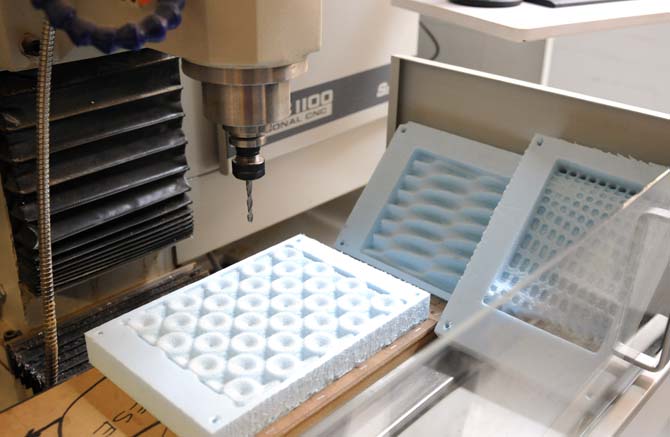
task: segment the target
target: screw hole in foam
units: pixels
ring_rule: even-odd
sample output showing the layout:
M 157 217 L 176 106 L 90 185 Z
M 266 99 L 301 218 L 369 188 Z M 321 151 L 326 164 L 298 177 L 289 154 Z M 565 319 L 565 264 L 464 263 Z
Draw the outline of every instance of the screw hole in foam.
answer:
M 169 340 L 168 341 L 171 347 L 174 348 L 178 348 L 184 345 L 185 341 L 183 337 L 174 335 L 176 336 L 171 336 Z
M 238 390 L 239 392 L 242 396 L 246 396 L 250 394 L 253 390 L 252 386 L 250 384 L 246 383 L 243 383 L 238 386 Z
M 285 276 L 279 278 L 272 282 L 271 287 L 274 295 L 284 294 L 286 293 L 301 294 L 303 289 L 303 284 L 301 280 L 295 277 L 289 276 Z

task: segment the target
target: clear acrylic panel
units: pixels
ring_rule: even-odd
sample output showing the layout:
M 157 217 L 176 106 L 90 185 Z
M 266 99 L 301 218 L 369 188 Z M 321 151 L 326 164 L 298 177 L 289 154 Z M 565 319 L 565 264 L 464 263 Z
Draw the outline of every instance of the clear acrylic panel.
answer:
M 338 410 L 310 431 L 306 435 L 433 435 L 466 436 L 497 435 L 590 435 L 601 416 L 630 385 L 642 368 L 652 370 L 663 366 L 667 357 L 666 336 L 670 298 L 670 170 L 629 200 L 616 212 L 514 286 L 498 284 L 495 297 L 488 297 L 481 310 L 455 325 L 418 354 Z M 515 320 L 522 329 L 506 330 L 492 323 L 502 317 Z

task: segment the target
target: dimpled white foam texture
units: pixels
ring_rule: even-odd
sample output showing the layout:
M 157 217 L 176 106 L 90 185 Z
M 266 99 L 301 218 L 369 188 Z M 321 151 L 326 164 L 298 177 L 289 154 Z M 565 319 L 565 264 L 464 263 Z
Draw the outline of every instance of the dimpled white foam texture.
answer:
M 298 236 L 107 323 L 86 334 L 89 357 L 95 366 L 178 435 L 191 436 L 245 436 L 254 434 L 351 369 L 428 317 L 429 294 L 304 236 Z
M 414 123 L 399 126 L 389 147 L 347 221 L 336 243 L 338 248 L 355 257 L 445 299 L 449 298 L 465 269 L 520 159 L 519 155 Z
M 456 309 L 463 300 L 491 303 L 497 300 L 524 278 L 552 259 L 555 255 L 583 237 L 587 231 L 621 209 L 623 203 L 662 173 L 662 167 L 637 161 L 543 136 L 536 136 L 523 158 L 496 212 L 482 242 L 463 278 L 463 289 L 458 288 L 445 313 Z M 601 297 L 591 300 L 575 291 L 574 299 L 568 300 L 552 295 L 551 288 L 565 289 L 569 281 L 558 273 L 544 275 L 533 286 L 523 290 L 498 309 L 522 320 L 547 320 L 547 315 L 551 314 L 551 323 L 538 324 L 544 329 L 590 350 L 597 350 L 608 332 L 610 312 L 608 302 Z M 444 322 L 438 326 L 438 332 L 444 332 L 444 324 L 451 316 L 444 315 Z M 483 296 L 472 290 L 485 291 Z

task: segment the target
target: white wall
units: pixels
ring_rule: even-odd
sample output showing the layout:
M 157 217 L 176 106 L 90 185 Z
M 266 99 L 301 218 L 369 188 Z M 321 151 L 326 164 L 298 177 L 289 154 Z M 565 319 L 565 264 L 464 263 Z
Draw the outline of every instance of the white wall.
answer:
M 553 86 L 670 113 L 670 25 L 663 24 L 561 38 L 556 40 L 554 46 L 553 64 L 549 83 Z

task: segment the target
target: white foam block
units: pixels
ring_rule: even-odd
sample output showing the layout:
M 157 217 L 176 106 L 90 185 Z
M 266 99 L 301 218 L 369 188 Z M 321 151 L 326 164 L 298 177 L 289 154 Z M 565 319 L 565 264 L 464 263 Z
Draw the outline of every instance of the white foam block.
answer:
M 429 316 L 429 295 L 417 288 L 306 237 L 298 236 L 291 239 L 94 329 L 85 335 L 91 363 L 179 436 L 248 436 L 254 434 L 362 362 Z

